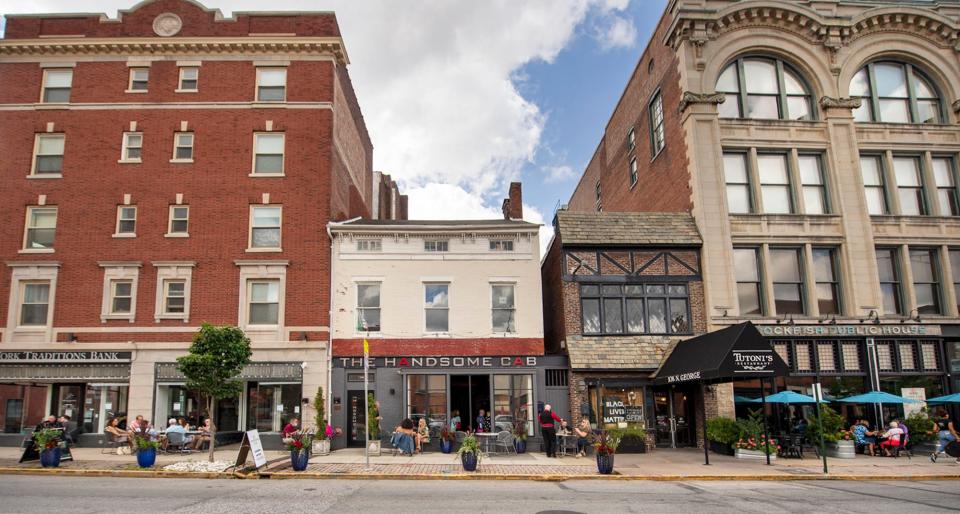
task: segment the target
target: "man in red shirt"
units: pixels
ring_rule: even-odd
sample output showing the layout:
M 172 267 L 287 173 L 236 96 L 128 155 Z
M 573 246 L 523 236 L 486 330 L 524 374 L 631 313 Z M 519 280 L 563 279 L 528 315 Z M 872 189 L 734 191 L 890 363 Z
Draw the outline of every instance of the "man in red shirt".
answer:
M 556 424 L 564 421 L 554 413 L 552 411 L 551 405 L 546 404 L 543 411 L 539 414 L 539 420 L 547 457 L 556 457 Z

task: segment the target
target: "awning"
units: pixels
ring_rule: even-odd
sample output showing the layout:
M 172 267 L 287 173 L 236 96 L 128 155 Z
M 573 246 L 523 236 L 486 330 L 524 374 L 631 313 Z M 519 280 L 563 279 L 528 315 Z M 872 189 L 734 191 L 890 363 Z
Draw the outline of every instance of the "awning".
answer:
M 788 367 L 752 323 L 746 322 L 680 342 L 679 342 L 665 360 L 656 374 L 655 384 L 673 384 L 696 381 L 707 382 L 722 382 L 742 378 L 750 378 L 779 376 L 788 374 Z

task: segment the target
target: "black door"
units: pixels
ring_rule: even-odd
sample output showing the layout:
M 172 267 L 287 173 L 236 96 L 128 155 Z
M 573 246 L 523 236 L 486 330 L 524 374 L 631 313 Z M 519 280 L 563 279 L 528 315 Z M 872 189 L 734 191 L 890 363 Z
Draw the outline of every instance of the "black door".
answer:
M 347 391 L 347 447 L 365 447 L 366 429 L 366 414 L 364 398 L 364 393 L 361 389 L 354 391 Z

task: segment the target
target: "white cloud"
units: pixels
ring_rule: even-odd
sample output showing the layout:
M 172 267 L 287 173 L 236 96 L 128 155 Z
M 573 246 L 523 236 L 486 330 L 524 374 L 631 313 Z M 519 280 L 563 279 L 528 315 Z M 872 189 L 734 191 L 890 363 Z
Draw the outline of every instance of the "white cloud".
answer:
M 609 50 L 617 48 L 630 48 L 635 45 L 637 36 L 637 30 L 632 20 L 621 16 L 613 15 L 604 17 L 603 21 L 594 27 L 594 31 L 593 36 L 603 50 Z
M 544 182 L 549 183 L 565 182 L 572 179 L 578 175 L 571 166 L 565 165 L 561 165 L 559 166 L 545 166 L 541 168 L 545 175 Z

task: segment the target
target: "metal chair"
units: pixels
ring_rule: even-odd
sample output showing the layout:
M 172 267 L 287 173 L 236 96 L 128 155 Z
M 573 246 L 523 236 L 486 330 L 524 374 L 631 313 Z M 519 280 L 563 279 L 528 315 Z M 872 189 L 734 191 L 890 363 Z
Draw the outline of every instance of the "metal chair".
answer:
M 912 457 L 912 453 L 909 449 L 909 437 L 907 434 L 903 434 L 898 445 L 894 448 L 893 455 L 897 459 L 902 453 L 906 455 L 909 461 Z
M 506 451 L 503 453 L 508 453 L 512 451 L 515 453 L 516 449 L 513 443 L 514 441 L 514 437 L 512 433 L 508 431 L 502 431 L 497 434 L 494 447 L 495 453 L 499 453 L 498 449 L 502 448 Z
M 107 440 L 99 440 L 101 447 L 101 454 L 116 454 L 119 447 L 128 443 L 124 440 L 121 440 L 119 437 L 113 434 L 107 433 Z
M 165 449 L 163 450 L 167 453 L 173 453 L 174 449 L 177 453 L 184 454 L 192 453 L 190 449 L 186 447 L 185 433 L 173 431 L 175 432 L 167 432 L 166 435 L 167 440 Z

